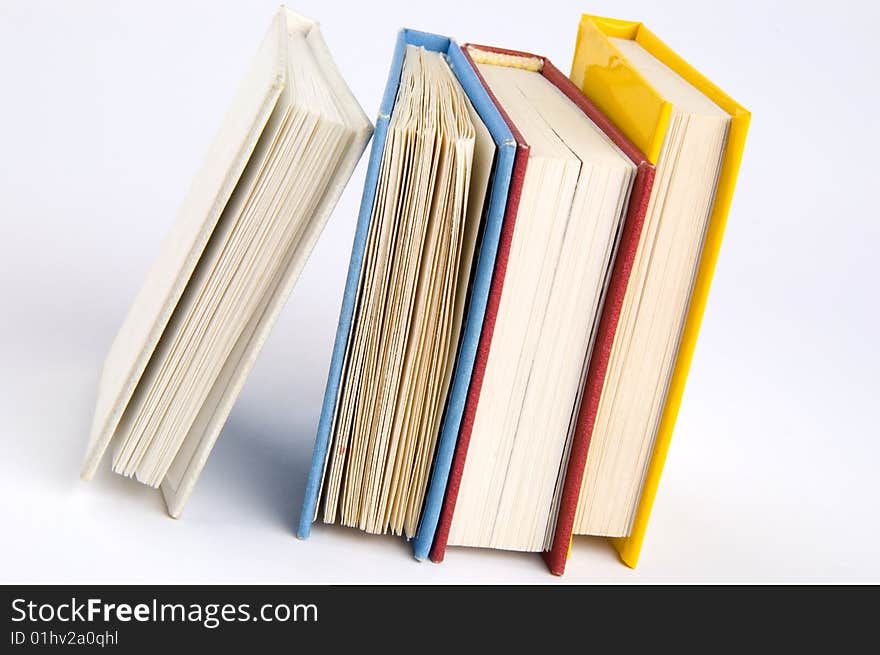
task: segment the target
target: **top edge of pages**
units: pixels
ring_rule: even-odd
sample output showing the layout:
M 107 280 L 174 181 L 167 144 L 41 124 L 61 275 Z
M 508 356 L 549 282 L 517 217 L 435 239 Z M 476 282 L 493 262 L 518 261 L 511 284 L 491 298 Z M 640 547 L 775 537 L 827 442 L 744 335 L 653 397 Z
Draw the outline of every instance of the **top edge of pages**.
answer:
M 255 360 L 368 142 L 373 138 L 298 534 L 306 539 L 315 520 L 411 539 L 416 558 L 441 562 L 449 545 L 541 552 L 552 574 L 563 574 L 573 534 L 609 537 L 626 565 L 637 563 L 683 391 L 740 165 L 750 114 L 639 23 L 584 15 L 579 25 L 570 79 L 543 56 L 490 46 L 457 43 L 448 37 L 407 29 L 399 33 L 375 129 L 343 79 L 315 23 L 282 6 L 276 14 L 104 363 L 82 478 L 92 479 L 109 447 L 114 472 L 160 488 L 170 515 L 178 518 Z

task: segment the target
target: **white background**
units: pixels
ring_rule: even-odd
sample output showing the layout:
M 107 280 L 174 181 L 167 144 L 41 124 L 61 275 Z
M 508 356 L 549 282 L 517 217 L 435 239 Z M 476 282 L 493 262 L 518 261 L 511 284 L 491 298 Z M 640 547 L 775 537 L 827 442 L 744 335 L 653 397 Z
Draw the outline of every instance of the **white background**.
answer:
M 317 20 L 342 71 L 370 117 L 376 113 L 398 27 L 410 26 L 471 41 L 542 53 L 567 72 L 581 11 L 641 20 L 754 113 L 724 244 L 680 416 L 638 570 L 627 570 L 604 541 L 577 538 L 565 578 L 553 578 L 538 556 L 451 548 L 442 566 L 415 563 L 404 540 L 318 526 L 307 543 L 293 538 L 323 392 L 365 168 L 361 161 L 241 395 L 180 521 L 167 518 L 159 493 L 108 472 L 89 484 L 78 480 L 102 360 L 275 9 L 275 2 L 1 2 L 0 7 L 0 555 L 0 582 L 769 582 L 880 581 L 878 378 L 878 154 L 877 9 L 855 4 L 753 3 L 591 1 L 297 2 L 290 7 Z

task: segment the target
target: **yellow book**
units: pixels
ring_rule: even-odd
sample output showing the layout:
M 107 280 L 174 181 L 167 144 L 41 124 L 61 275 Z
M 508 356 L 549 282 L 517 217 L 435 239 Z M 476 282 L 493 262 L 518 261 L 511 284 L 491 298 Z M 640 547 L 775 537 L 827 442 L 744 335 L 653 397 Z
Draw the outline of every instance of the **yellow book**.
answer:
M 751 114 L 690 65 L 641 23 L 584 15 L 581 20 L 570 78 L 592 100 L 654 164 L 658 163 L 673 111 L 673 103 L 645 77 L 624 52 L 629 50 L 618 39 L 633 41 L 688 82 L 730 116 L 725 146 L 721 158 L 714 198 L 705 230 L 702 252 L 698 257 L 696 272 L 666 393 L 665 403 L 659 413 L 659 422 L 628 536 L 612 538 L 613 543 L 623 562 L 632 568 L 636 565 L 676 420 L 728 214 Z

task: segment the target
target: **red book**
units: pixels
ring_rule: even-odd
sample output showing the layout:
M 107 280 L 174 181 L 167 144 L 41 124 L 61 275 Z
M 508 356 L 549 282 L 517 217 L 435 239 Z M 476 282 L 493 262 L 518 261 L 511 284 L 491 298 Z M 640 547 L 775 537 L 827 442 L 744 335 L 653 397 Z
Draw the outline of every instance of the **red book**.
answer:
M 528 164 L 529 146 L 489 89 L 469 54 L 468 47 L 501 54 L 538 59 L 541 63 L 541 73 L 590 118 L 638 168 L 620 236 L 604 303 L 599 315 L 595 342 L 588 368 L 571 448 L 552 545 L 543 556 L 553 574 L 563 574 L 571 538 L 575 514 L 591 436 L 618 321 L 642 227 L 654 178 L 653 165 L 581 91 L 546 58 L 528 53 L 484 46 L 465 44 L 463 51 L 506 121 L 518 144 L 506 211 L 485 319 L 443 505 L 430 557 L 435 563 L 443 560 L 464 468 L 493 336 L 519 204 L 523 181 Z

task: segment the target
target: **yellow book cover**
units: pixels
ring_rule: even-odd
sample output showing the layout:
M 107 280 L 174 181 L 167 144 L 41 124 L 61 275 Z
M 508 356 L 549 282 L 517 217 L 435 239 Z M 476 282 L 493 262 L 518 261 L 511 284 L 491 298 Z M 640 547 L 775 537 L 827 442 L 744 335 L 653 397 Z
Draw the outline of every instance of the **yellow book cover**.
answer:
M 750 120 L 750 113 L 688 63 L 641 23 L 587 15 L 581 19 L 570 77 L 589 99 L 596 104 L 653 163 L 657 162 L 671 116 L 672 106 L 641 74 L 612 42 L 611 37 L 633 40 L 695 87 L 731 116 L 731 120 L 715 195 L 679 348 L 634 521 L 629 536 L 612 540 L 623 562 L 632 568 L 636 566 L 677 416 L 724 231 Z

